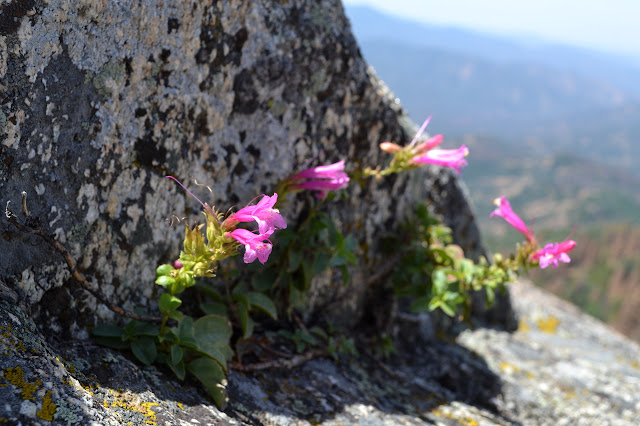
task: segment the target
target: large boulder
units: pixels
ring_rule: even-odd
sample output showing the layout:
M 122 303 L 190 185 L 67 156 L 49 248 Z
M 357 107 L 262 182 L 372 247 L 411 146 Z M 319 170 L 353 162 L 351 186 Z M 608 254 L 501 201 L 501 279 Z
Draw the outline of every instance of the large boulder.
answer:
M 273 192 L 278 181 L 306 165 L 320 165 L 346 158 L 348 170 L 382 164 L 387 158 L 377 145 L 386 139 L 406 143 L 415 131 L 393 95 L 380 83 L 362 58 L 339 0 L 256 1 L 48 1 L 10 2 L 2 6 L 0 52 L 1 105 L 0 110 L 0 193 L 19 216 L 22 190 L 26 192 L 31 219 L 68 249 L 89 282 L 122 309 L 153 312 L 157 287 L 153 285 L 156 266 L 177 258 L 184 226 L 169 226 L 172 217 L 199 218 L 199 205 L 164 175 L 177 176 L 222 211 L 249 203 L 257 194 Z M 359 264 L 353 268 L 351 285 L 344 287 L 329 272 L 315 280 L 307 312 L 329 304 L 335 321 L 351 326 L 362 311 L 368 280 L 381 262 L 378 243 L 412 212 L 417 201 L 430 200 L 431 209 L 453 227 L 458 241 L 474 258 L 483 253 L 475 221 L 461 182 L 448 170 L 434 168 L 381 181 L 369 180 L 364 186 L 350 185 L 346 199 L 333 205 L 330 212 L 345 232 L 354 232 L 359 244 Z M 62 257 L 36 237 L 24 235 L 5 222 L 0 243 L 0 276 L 30 307 L 43 326 L 60 337 L 87 337 L 87 323 L 115 320 L 107 308 L 77 288 Z M 281 212 L 294 225 L 305 207 L 302 196 Z M 194 185 L 194 179 L 212 188 L 214 198 Z

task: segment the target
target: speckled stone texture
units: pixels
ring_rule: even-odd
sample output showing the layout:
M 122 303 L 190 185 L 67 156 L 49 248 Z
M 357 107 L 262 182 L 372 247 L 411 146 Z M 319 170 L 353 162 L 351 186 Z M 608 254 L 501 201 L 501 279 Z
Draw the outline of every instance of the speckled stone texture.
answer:
M 385 139 L 406 143 L 414 131 L 394 96 L 379 82 L 362 58 L 339 0 L 158 1 L 32 0 L 3 2 L 0 17 L 0 195 L 17 209 L 22 191 L 27 191 L 30 214 L 70 251 L 88 280 L 125 309 L 155 309 L 155 267 L 177 257 L 184 227 L 167 225 L 171 217 L 198 217 L 199 205 L 164 175 L 175 175 L 222 211 L 249 203 L 257 194 L 272 192 L 278 180 L 301 168 L 346 159 L 348 169 L 378 165 L 389 159 L 377 147 Z M 417 200 L 431 199 L 431 207 L 453 226 L 458 241 L 473 257 L 483 252 L 475 222 L 461 183 L 449 170 L 433 168 L 377 182 L 350 186 L 345 200 L 334 204 L 331 212 L 345 233 L 357 231 L 361 262 L 352 269 L 352 287 L 340 287 L 340 278 L 327 273 L 315 280 L 308 312 L 333 300 L 336 321 L 357 320 L 364 298 L 361 284 L 380 263 L 377 242 L 411 211 Z M 60 256 L 35 237 L 26 237 L 2 221 L 0 277 L 22 297 L 53 335 L 85 337 L 88 322 L 113 320 L 111 312 L 76 287 Z M 301 194 L 282 212 L 289 223 L 295 224 L 307 198 Z M 212 187 L 214 197 L 194 185 L 194 180 Z
M 191 382 L 179 383 L 154 368 L 141 368 L 124 354 L 83 342 L 53 346 L 47 342 L 24 312 L 14 305 L 0 300 L 0 422 L 11 424 L 104 425 L 133 424 L 185 425 L 189 424 L 234 425 L 429 425 L 595 425 L 634 426 L 640 423 L 640 347 L 572 306 L 526 282 L 513 284 L 514 307 L 521 321 L 515 334 L 497 329 L 459 329 L 456 338 L 436 339 L 432 324 L 427 318 L 404 316 L 394 323 L 394 343 L 400 351 L 382 362 L 365 353 L 355 358 L 341 358 L 338 362 L 325 358 L 315 359 L 291 370 L 272 369 L 250 374 L 233 372 L 229 377 L 230 404 L 224 412 L 217 410 Z

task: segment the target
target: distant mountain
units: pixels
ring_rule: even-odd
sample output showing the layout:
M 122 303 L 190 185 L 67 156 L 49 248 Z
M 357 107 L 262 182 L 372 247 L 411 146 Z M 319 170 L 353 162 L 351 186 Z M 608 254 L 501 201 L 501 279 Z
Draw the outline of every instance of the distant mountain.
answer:
M 481 57 L 434 48 L 412 46 L 393 41 L 365 40 L 360 42 L 363 54 L 381 77 L 400 99 L 414 120 L 419 122 L 429 114 L 435 114 L 434 125 L 447 133 L 458 134 L 473 132 L 501 134 L 508 131 L 510 136 L 520 135 L 523 127 L 535 126 L 540 123 L 587 112 L 620 106 L 627 98 L 624 92 L 605 82 L 549 69 L 534 63 L 526 64 L 505 64 L 492 62 Z
M 620 168 L 639 177 L 640 140 L 640 67 L 634 62 L 615 55 L 584 49 L 552 45 L 517 38 L 509 39 L 456 28 L 429 26 L 389 16 L 364 7 L 346 7 L 365 58 L 398 97 L 415 122 L 420 123 L 430 114 L 434 115 L 429 131 L 445 134 L 449 138 L 470 135 L 491 140 L 498 138 L 533 156 L 570 152 Z
M 519 240 L 521 236 L 498 218 L 489 219 L 489 213 L 494 209 L 493 200 L 502 195 L 506 195 L 515 210 L 528 222 L 535 220 L 534 229 L 545 232 L 550 229 L 557 229 L 563 239 L 576 224 L 580 227 L 599 224 L 623 222 L 640 224 L 640 178 L 617 168 L 593 161 L 579 154 L 570 152 L 533 157 L 528 151 L 514 149 L 512 145 L 493 140 L 468 138 L 463 141 L 470 149 L 472 158 L 462 174 L 474 202 L 480 225 L 490 245 L 495 249 L 502 249 Z
M 430 25 L 388 15 L 364 6 L 347 6 L 346 12 L 352 23 L 353 32 L 361 43 L 375 41 L 397 42 L 406 46 L 438 48 L 486 59 L 496 63 L 511 64 L 517 63 L 538 64 L 555 70 L 569 72 L 586 77 L 602 80 L 634 95 L 640 96 L 640 60 L 610 53 L 564 45 L 550 43 L 523 36 L 507 37 L 453 27 Z

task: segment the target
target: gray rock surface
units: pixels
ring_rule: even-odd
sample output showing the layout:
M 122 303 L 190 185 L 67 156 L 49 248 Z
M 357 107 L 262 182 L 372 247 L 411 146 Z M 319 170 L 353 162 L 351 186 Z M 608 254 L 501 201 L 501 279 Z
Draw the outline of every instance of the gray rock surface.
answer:
M 404 315 L 394 325 L 397 354 L 381 362 L 365 352 L 354 358 L 317 358 L 292 369 L 273 369 L 250 373 L 232 372 L 229 378 L 230 405 L 223 413 L 213 407 L 191 383 L 179 383 L 154 368 L 142 368 L 131 361 L 128 355 L 93 345 L 86 341 L 55 347 L 47 343 L 21 308 L 0 301 L 0 398 L 3 402 L 0 420 L 10 424 L 128 424 L 139 425 L 148 424 L 351 425 L 421 425 L 426 424 L 461 425 L 637 425 L 640 421 L 640 347 L 571 305 L 523 281 L 512 285 L 513 303 L 520 320 L 519 329 L 513 333 L 490 328 L 460 329 L 457 338 L 436 339 L 428 319 Z

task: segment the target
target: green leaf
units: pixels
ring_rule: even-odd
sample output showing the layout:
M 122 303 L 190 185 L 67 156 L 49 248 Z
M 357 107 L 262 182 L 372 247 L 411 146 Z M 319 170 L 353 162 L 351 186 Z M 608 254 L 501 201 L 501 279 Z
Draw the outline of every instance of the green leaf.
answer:
M 185 378 L 186 374 L 185 363 L 182 361 L 178 362 L 180 363 L 174 364 L 171 360 L 167 360 L 166 364 L 167 364 L 174 373 L 179 380 L 183 380 Z
M 259 273 L 255 273 L 252 278 L 252 288 L 258 291 L 268 291 L 277 279 L 277 272 L 270 268 L 269 269 L 263 270 Z
M 105 324 L 103 325 L 98 325 L 93 328 L 92 334 L 96 336 L 113 337 L 121 337 L 123 334 L 123 329 L 115 325 L 109 324 Z
M 173 278 L 169 276 L 165 275 L 161 275 L 156 279 L 155 283 L 159 285 L 164 287 L 168 287 L 174 284 L 176 280 Z
M 238 306 L 238 313 L 241 324 L 241 328 L 243 333 L 243 338 L 247 338 L 251 336 L 253 332 L 254 324 L 252 319 L 249 314 L 249 310 L 248 303 L 240 303 Z
M 409 309 L 413 312 L 428 312 L 432 309 L 430 309 L 430 305 L 431 299 L 425 296 L 423 297 L 418 298 L 412 302 Z
M 121 350 L 128 349 L 130 346 L 130 342 L 124 341 L 119 337 L 102 336 L 98 336 L 94 339 L 97 344 L 108 347 Z
M 318 326 L 311 327 L 309 331 L 325 340 L 325 341 L 328 340 L 329 337 L 325 330 Z
M 177 321 L 177 322 L 181 322 L 183 320 L 184 316 L 184 315 L 182 312 L 178 311 L 173 311 L 168 314 L 168 316 L 169 318 Z
M 182 303 L 180 299 L 168 293 L 163 293 L 158 300 L 158 306 L 161 312 L 165 313 L 173 311 L 177 309 Z
M 197 343 L 194 335 L 193 322 L 192 318 L 188 316 L 185 316 L 179 324 L 176 333 L 178 335 L 180 344 L 189 348 L 197 348 Z
M 140 361 L 146 365 L 151 365 L 155 360 L 157 356 L 156 341 L 153 337 L 147 336 L 143 336 L 136 340 L 131 343 L 131 349 L 133 353 Z
M 242 295 L 248 292 L 248 285 L 246 282 L 242 281 L 236 285 L 235 286 L 232 291 L 232 295 Z
M 250 305 L 259 309 L 263 311 L 267 314 L 273 319 L 277 319 L 277 310 L 275 305 L 271 299 L 263 293 L 255 292 L 248 292 L 246 296 Z
M 321 251 L 316 253 L 315 260 L 313 266 L 313 277 L 321 274 L 329 265 L 330 255 Z
M 217 315 L 207 315 L 200 318 L 193 323 L 193 333 L 194 337 L 198 343 L 203 342 L 208 342 L 213 343 L 220 342 L 228 344 L 232 334 L 232 330 L 228 323 L 227 319 L 225 317 Z
M 310 345 L 315 345 L 317 344 L 317 340 L 310 334 L 304 331 L 301 331 L 299 335 L 300 335 L 301 340 Z
M 495 301 L 495 293 L 494 289 L 490 286 L 486 286 L 485 288 L 486 298 L 486 302 L 488 306 L 493 306 L 493 305 Z
M 439 307 L 440 307 L 444 313 L 451 317 L 455 316 L 455 311 L 453 307 L 452 307 L 448 304 L 444 302 L 442 302 Z
M 226 307 L 223 303 L 213 302 L 215 303 L 204 303 L 200 304 L 200 309 L 206 314 L 211 314 L 223 316 L 227 316 L 228 315 Z
M 159 266 L 156 270 L 157 277 L 158 276 L 165 276 L 175 269 L 172 265 L 168 264 L 164 264 Z
M 153 324 L 148 323 L 135 320 L 132 320 L 125 326 L 123 336 L 129 340 L 133 337 L 140 336 L 156 336 L 160 333 L 158 327 Z
M 178 345 L 172 345 L 171 348 L 171 359 L 172 363 L 177 364 L 181 361 L 182 361 L 184 354 L 184 350 Z
M 288 260 L 287 271 L 291 273 L 297 270 L 300 266 L 300 264 L 303 258 L 303 254 L 301 250 L 297 249 L 294 247 L 288 251 Z
M 447 277 L 445 271 L 440 268 L 434 271 L 431 276 L 432 280 L 432 291 L 434 295 L 439 295 L 443 294 L 447 286 Z
M 227 384 L 224 373 L 218 363 L 206 357 L 202 357 L 194 360 L 187 365 L 187 370 L 201 382 L 207 390 L 213 399 L 216 405 L 220 410 L 224 410 L 228 401 L 226 389 L 226 384 Z

